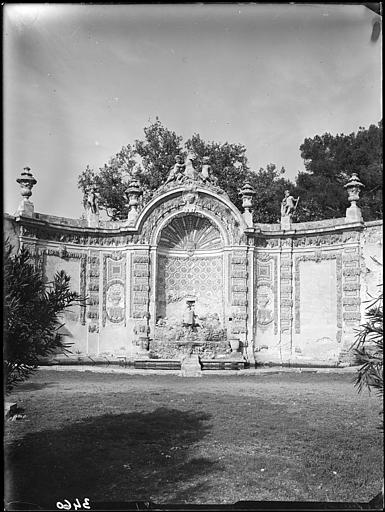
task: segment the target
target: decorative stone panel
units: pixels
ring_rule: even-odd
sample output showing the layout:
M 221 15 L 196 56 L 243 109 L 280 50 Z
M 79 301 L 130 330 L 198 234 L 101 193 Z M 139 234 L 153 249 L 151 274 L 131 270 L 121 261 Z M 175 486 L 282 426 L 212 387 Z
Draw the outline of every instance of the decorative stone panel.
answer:
M 99 333 L 99 290 L 100 268 L 100 262 L 99 253 L 93 251 L 87 258 L 88 269 L 87 278 L 88 287 L 87 296 L 88 296 L 87 317 L 89 319 L 88 330 L 91 333 Z
M 103 254 L 103 311 L 102 324 L 104 328 L 108 324 L 121 324 L 126 325 L 126 261 L 125 254 L 119 253 Z
M 315 263 L 327 260 L 336 260 L 336 307 L 337 329 L 337 338 L 340 339 L 340 334 L 342 327 L 342 259 L 340 253 L 332 252 L 313 253 L 315 252 L 299 255 L 295 255 L 295 267 L 294 271 L 295 287 L 295 333 L 299 335 L 301 331 L 300 304 L 301 299 L 300 294 L 301 277 L 300 270 L 300 263 L 304 261 L 314 261 Z
M 343 304 L 343 318 L 345 325 L 353 327 L 358 327 L 361 317 L 360 312 L 360 308 L 355 306 L 355 310 L 351 307 L 360 301 L 360 276 L 361 272 L 360 267 L 360 254 L 359 247 L 350 247 L 352 246 L 344 248 L 342 256 L 343 272 L 343 284 L 342 288 L 344 297 Z
M 131 317 L 143 321 L 144 325 L 148 326 L 149 305 L 150 295 L 150 278 L 151 258 L 148 251 L 141 250 L 134 252 L 132 257 L 131 280 Z M 140 329 L 143 329 L 142 324 Z
M 277 274 L 277 256 L 269 253 L 258 253 L 256 256 L 256 271 L 255 288 L 254 292 L 255 296 L 255 321 L 258 327 L 263 331 L 269 327 L 273 322 L 275 335 L 278 331 L 278 297 Z
M 280 330 L 282 334 L 291 335 L 291 330 L 293 313 L 292 312 L 292 252 L 286 251 L 281 253 L 280 262 Z M 289 244 L 285 244 L 288 248 L 291 244 L 291 239 Z
M 244 337 L 247 331 L 248 307 L 248 297 L 247 293 L 248 289 L 248 261 L 246 251 L 234 251 L 231 256 L 230 262 L 231 290 L 230 288 L 231 300 L 231 319 L 230 336 L 239 336 Z

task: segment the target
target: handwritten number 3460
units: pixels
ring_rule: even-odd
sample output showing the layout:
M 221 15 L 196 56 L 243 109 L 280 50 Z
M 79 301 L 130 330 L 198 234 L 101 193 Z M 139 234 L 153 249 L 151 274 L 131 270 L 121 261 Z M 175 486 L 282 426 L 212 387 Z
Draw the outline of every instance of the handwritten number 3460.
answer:
M 89 502 L 89 498 L 84 498 L 83 503 L 80 503 L 79 499 L 77 497 L 75 501 L 75 502 L 71 504 L 70 500 L 65 499 L 63 503 L 59 501 L 56 504 L 57 509 L 70 510 L 73 506 L 75 511 L 76 510 L 81 509 L 85 509 L 89 510 L 90 508 Z

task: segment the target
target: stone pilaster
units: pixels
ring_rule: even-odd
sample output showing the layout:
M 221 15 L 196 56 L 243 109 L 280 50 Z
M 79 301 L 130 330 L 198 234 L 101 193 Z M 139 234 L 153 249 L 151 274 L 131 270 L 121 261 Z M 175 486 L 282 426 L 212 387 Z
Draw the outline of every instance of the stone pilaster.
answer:
M 231 289 L 232 323 L 229 335 L 229 337 L 239 338 L 244 347 L 247 343 L 247 330 L 248 308 L 248 282 L 247 278 L 248 274 L 248 261 L 246 247 L 245 250 L 234 251 L 231 257 L 230 271 L 231 281 Z
M 254 311 L 255 289 L 255 283 L 256 269 L 255 271 L 256 261 L 255 255 L 254 238 L 249 238 L 249 245 L 247 254 L 248 256 L 248 277 L 247 281 L 248 285 L 248 291 L 247 295 L 248 305 L 247 332 L 246 342 L 247 346 L 245 352 L 248 363 L 255 364 L 254 347 L 255 319 Z
M 132 260 L 132 291 L 131 295 L 132 305 L 132 316 L 136 321 L 135 327 L 137 339 L 147 337 L 149 334 L 149 320 L 150 288 L 151 266 L 151 260 L 149 252 L 146 250 L 138 250 L 133 253 Z
M 281 241 L 280 264 L 280 347 L 281 355 L 284 360 L 289 359 L 292 351 L 292 338 L 293 316 L 293 266 L 292 243 L 292 239 L 289 238 Z
M 87 293 L 88 297 L 87 306 L 88 332 L 91 333 L 99 333 L 99 322 L 100 314 L 99 316 L 100 295 L 100 260 L 98 254 L 90 251 L 87 261 Z
M 343 307 L 342 312 L 343 327 L 342 338 L 342 345 L 339 360 L 342 363 L 354 363 L 354 354 L 351 349 L 356 337 L 356 329 L 359 327 L 361 318 L 360 307 L 360 252 L 358 244 L 345 246 L 342 256 L 342 272 L 343 276 L 342 289 L 342 303 Z
M 86 315 L 88 325 L 87 332 L 87 353 L 91 355 L 95 355 L 99 353 L 100 320 L 102 317 L 102 302 L 100 299 L 100 292 L 102 284 L 101 279 L 102 275 L 101 270 L 99 252 L 88 250 L 87 264 L 86 281 L 88 301 L 87 299 Z

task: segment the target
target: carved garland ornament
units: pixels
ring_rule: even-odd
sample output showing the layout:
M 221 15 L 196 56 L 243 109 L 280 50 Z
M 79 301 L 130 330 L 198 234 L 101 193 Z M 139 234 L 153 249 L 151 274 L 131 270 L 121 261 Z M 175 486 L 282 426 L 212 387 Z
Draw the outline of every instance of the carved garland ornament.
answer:
M 99 256 L 96 254 L 92 255 L 87 257 L 88 267 L 88 314 L 87 316 L 90 321 L 88 325 L 88 331 L 91 333 L 99 333 L 99 280 L 100 272 L 99 268 L 100 262 Z
M 118 324 L 123 322 L 126 326 L 126 314 L 125 316 L 126 306 L 125 279 L 126 273 L 126 258 L 124 254 L 115 253 L 117 254 L 108 254 L 103 256 L 103 311 L 102 324 L 105 328 L 107 318 L 112 323 Z M 111 268 L 111 264 L 120 267 L 118 274 L 120 278 L 114 278 L 114 273 L 109 271 Z
M 140 243 L 138 234 L 133 234 L 133 233 L 122 235 L 113 234 L 109 235 L 100 233 L 94 234 L 87 234 L 75 232 L 64 232 L 60 230 L 48 229 L 32 226 L 21 226 L 21 236 L 28 238 L 32 238 L 47 241 L 59 242 L 64 243 L 68 243 L 85 246 L 113 246 L 118 247 L 121 245 L 134 245 Z
M 257 256 L 257 275 L 255 292 L 257 304 L 257 324 L 263 329 L 269 326 L 273 319 L 274 321 L 274 334 L 277 334 L 278 330 L 278 293 L 277 256 L 266 253 L 259 253 Z M 258 302 L 258 295 L 263 295 L 267 297 Z M 260 310 L 258 315 L 258 309 Z M 268 322 L 267 320 L 271 318 Z
M 142 324 L 138 324 L 141 330 L 145 329 L 148 333 L 149 303 L 150 281 L 151 258 L 148 252 L 141 251 L 133 253 L 131 268 L 131 294 L 130 315 L 134 318 L 141 320 Z

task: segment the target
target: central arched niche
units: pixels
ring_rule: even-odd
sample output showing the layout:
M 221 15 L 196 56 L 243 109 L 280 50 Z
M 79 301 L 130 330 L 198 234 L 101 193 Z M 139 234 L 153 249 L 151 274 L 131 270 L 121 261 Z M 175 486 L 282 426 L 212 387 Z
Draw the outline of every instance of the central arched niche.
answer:
M 219 229 L 211 220 L 204 216 L 196 213 L 186 213 L 172 219 L 162 230 L 158 244 L 156 307 L 156 316 L 157 322 L 165 320 L 170 327 L 181 324 L 186 307 L 187 300 L 193 300 L 195 304 L 195 312 L 199 318 L 207 319 L 223 326 L 224 314 L 223 275 L 223 247 L 224 243 Z
M 219 249 L 222 248 L 221 237 L 219 231 L 206 217 L 191 214 L 174 218 L 162 231 L 159 243 L 159 248 L 179 250 L 186 251 L 191 256 L 195 251 Z

